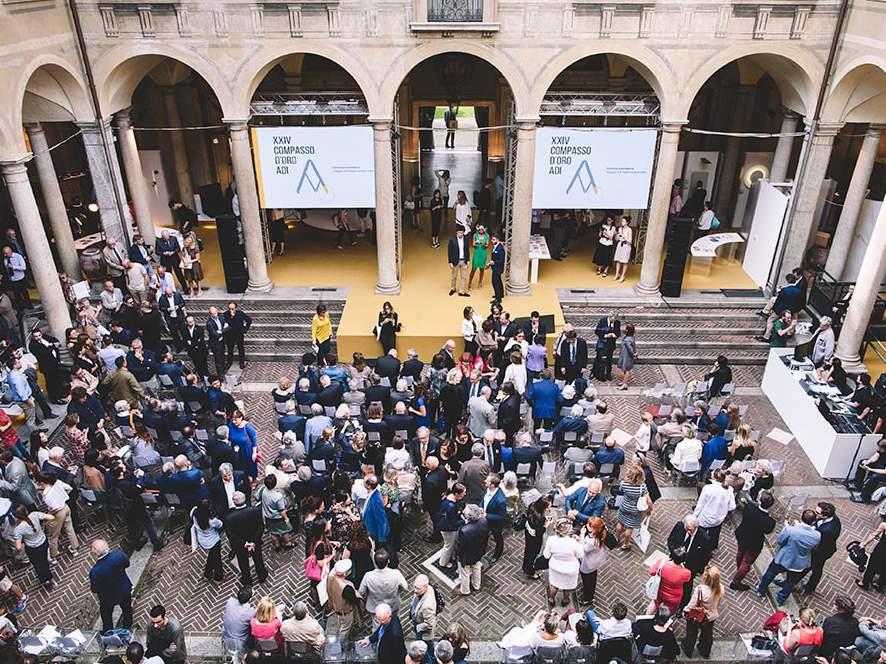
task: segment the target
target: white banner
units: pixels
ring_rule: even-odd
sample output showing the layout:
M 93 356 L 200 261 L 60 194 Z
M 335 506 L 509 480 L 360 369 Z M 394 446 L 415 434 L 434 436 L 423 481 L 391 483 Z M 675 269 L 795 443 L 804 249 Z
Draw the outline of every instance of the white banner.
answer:
M 535 167 L 533 186 L 533 208 L 548 209 L 564 208 L 623 209 L 647 209 L 657 134 L 655 129 L 589 129 L 541 127 L 537 130 Z
M 373 131 L 371 126 L 345 126 L 341 127 L 257 127 L 252 129 L 255 169 L 261 208 L 375 208 L 375 196 Z

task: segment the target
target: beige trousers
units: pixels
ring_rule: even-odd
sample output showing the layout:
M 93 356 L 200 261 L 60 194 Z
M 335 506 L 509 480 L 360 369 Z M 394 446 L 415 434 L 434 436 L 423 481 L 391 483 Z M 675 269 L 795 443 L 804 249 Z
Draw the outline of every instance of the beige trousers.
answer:
M 458 574 L 460 585 L 461 594 L 469 594 L 471 590 L 479 590 L 481 585 L 481 573 L 482 563 L 478 562 L 471 565 L 458 564 Z
M 466 285 L 468 273 L 468 267 L 466 262 L 460 262 L 454 266 L 456 267 L 451 267 L 451 281 L 450 290 L 456 290 L 456 282 L 458 277 L 459 283 L 458 292 L 462 293 L 466 292 Z
M 52 558 L 58 557 L 58 546 L 61 533 L 63 529 L 67 537 L 69 546 L 75 548 L 79 547 L 79 541 L 73 526 L 69 507 L 66 505 L 53 513 L 54 520 L 48 523 L 46 530 L 49 542 L 49 553 Z

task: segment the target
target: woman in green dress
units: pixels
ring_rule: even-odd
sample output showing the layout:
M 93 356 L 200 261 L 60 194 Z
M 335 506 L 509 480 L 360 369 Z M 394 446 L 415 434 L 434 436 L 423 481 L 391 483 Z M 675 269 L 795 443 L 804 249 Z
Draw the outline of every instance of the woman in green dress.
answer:
M 483 283 L 483 279 L 488 262 L 487 250 L 490 238 L 485 228 L 482 224 L 478 224 L 473 237 L 473 249 L 472 264 L 468 284 L 468 289 L 472 289 L 472 284 L 475 273 L 479 269 L 480 273 L 478 287 L 482 289 Z

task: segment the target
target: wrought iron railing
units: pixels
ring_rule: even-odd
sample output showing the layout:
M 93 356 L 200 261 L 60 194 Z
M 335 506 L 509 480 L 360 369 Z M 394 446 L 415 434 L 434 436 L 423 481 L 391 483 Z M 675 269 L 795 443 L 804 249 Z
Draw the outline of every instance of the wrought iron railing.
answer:
M 483 22 L 484 0 L 428 0 L 428 14 L 427 21 L 432 22 Z

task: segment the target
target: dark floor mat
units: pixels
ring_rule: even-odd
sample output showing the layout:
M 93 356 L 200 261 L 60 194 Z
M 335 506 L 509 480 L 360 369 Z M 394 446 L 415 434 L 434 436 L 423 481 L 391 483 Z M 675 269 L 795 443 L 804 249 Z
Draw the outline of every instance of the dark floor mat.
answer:
M 762 297 L 762 291 L 759 289 L 721 289 L 721 293 L 726 297 Z

